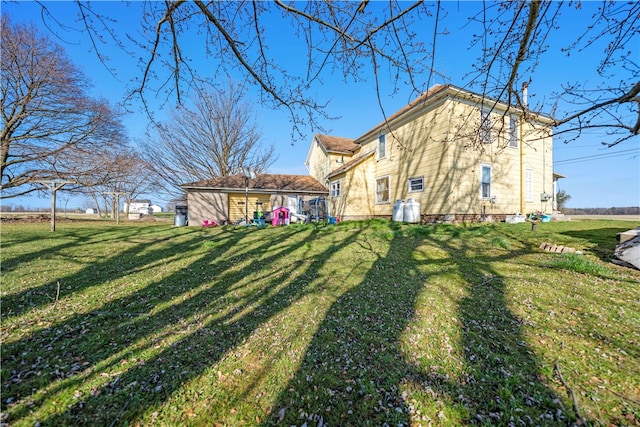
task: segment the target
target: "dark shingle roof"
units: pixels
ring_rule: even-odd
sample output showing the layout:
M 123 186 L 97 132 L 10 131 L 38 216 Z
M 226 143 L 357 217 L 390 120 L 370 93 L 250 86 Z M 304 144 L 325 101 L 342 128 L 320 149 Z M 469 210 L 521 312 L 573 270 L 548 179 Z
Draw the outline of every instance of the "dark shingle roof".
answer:
M 265 174 L 257 175 L 255 179 L 249 181 L 248 187 L 250 191 L 254 191 L 259 190 L 273 192 L 294 192 L 317 193 L 327 193 L 327 190 L 321 183 L 311 176 L 305 175 Z M 245 190 L 245 177 L 242 175 L 233 175 L 231 176 L 221 177 L 180 185 L 185 189 Z
M 355 144 L 353 139 L 333 136 L 316 134 L 315 137 L 324 147 L 328 152 L 332 152 L 345 153 L 351 154 L 359 145 Z

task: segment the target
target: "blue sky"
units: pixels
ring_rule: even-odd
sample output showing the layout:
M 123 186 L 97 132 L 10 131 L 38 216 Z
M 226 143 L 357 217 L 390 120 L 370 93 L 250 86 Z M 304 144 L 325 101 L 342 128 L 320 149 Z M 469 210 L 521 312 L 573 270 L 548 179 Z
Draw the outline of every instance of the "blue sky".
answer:
M 554 170 L 566 176 L 558 185 L 572 196 L 568 207 L 640 206 L 640 137 L 636 137 L 608 150 L 602 144 L 602 135 L 590 134 L 568 144 L 554 142 Z M 119 103 L 127 92 L 128 81 L 139 73 L 134 59 L 109 44 L 102 45 L 100 50 L 111 58 L 109 64 L 118 72 L 115 78 L 93 53 L 87 36 L 74 21 L 77 9 L 71 2 L 52 2 L 46 4 L 58 20 L 70 27 L 67 31 L 56 27 L 56 35 L 51 37 L 64 47 L 72 61 L 84 71 L 94 84 L 93 95 L 108 98 L 114 104 Z M 529 94 L 531 104 L 545 104 L 553 92 L 559 90 L 561 84 L 577 80 L 598 80 L 594 71 L 597 59 L 591 52 L 583 54 L 576 52 L 568 58 L 562 51 L 582 28 L 581 23 L 591 15 L 598 3 L 586 1 L 580 11 L 567 11 L 560 21 L 561 25 L 549 38 L 549 47 L 531 79 Z M 315 86 L 319 101 L 330 101 L 326 112 L 341 119 L 322 122 L 328 133 L 338 136 L 356 138 L 383 120 L 374 89 L 373 78 L 361 82 L 345 81 L 341 76 L 324 73 L 322 86 Z M 478 29 L 466 24 L 467 18 L 480 6 L 479 2 L 444 2 L 448 13 L 440 30 L 449 34 L 439 36 L 434 65 L 438 72 L 446 76 L 449 80 L 436 79 L 432 83 L 449 83 L 464 87 L 476 53 L 467 50 L 471 34 Z M 264 144 L 274 144 L 279 158 L 269 172 L 276 173 L 307 174 L 304 163 L 314 129 L 306 128 L 307 139 L 291 141 L 291 128 L 286 113 L 259 106 L 257 91 L 251 91 L 249 101 L 254 101 L 258 124 L 262 130 Z M 275 19 L 269 28 L 272 53 L 288 68 L 297 69 L 303 64 L 295 52 L 296 44 L 287 30 L 281 31 Z M 140 3 L 133 2 L 128 7 L 118 2 L 96 3 L 118 19 L 117 27 L 134 33 L 141 24 L 137 8 Z M 9 14 L 14 22 L 31 22 L 45 30 L 38 5 L 31 2 L 2 2 L 2 14 Z M 400 88 L 397 94 L 391 96 L 390 76 L 380 75 L 383 86 L 382 100 L 387 114 L 395 112 L 415 97 L 408 88 Z M 201 47 L 194 35 L 186 35 L 183 45 L 185 55 L 194 58 L 193 65 L 200 71 L 215 68 L 211 61 L 203 57 Z M 143 138 L 149 120 L 132 105 L 132 114 L 125 117 L 124 122 L 132 142 Z M 48 197 L 8 200 L 2 203 L 46 208 L 50 202 Z M 640 36 L 636 35 L 633 46 L 628 47 L 640 63 Z M 432 34 L 432 20 L 425 24 L 425 34 Z M 628 74 L 621 74 L 615 78 L 639 78 Z M 165 203 L 151 195 L 153 203 Z M 68 207 L 79 206 L 80 202 L 72 201 Z M 171 102 L 163 107 L 171 108 Z

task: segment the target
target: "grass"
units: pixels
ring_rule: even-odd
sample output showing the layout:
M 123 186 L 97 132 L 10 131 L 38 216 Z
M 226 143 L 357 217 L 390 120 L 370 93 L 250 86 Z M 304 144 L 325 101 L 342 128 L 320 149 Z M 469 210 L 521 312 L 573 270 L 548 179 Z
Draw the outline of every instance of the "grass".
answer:
M 304 225 L 265 229 L 177 227 L 164 223 L 115 224 L 103 221 L 61 223 L 53 234 L 46 224 L 3 223 L 1 231 L 2 329 L 2 422 L 12 425 L 304 425 L 565 425 L 585 421 L 591 425 L 636 425 L 640 423 L 640 273 L 608 263 L 615 246 L 615 233 L 636 225 L 625 221 L 580 221 L 540 224 L 534 233 L 527 224 L 444 225 L 418 226 L 379 221 L 345 222 L 335 226 Z M 537 248 L 544 241 L 582 250 L 582 256 L 547 253 Z

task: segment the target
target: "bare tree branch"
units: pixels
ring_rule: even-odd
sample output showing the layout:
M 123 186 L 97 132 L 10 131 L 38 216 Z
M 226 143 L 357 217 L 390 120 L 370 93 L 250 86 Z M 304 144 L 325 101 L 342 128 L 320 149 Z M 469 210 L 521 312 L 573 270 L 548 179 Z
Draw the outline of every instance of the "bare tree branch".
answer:
M 182 193 L 181 184 L 235 174 L 244 167 L 249 167 L 258 173 L 264 173 L 275 160 L 273 147 L 263 148 L 260 143 L 260 135 L 250 105 L 242 99 L 244 94 L 237 86 L 230 84 L 226 92 L 197 90 L 193 101 L 194 109 L 181 106 L 173 113 L 170 121 L 159 125 L 156 138 L 145 143 L 142 152 L 147 164 L 155 172 L 167 193 L 174 195 Z
M 75 179 L 86 172 L 76 160 L 79 152 L 88 152 L 97 147 L 111 147 L 122 142 L 123 129 L 118 116 L 104 100 L 91 99 L 86 93 L 89 81 L 69 60 L 62 49 L 40 34 L 32 27 L 13 25 L 7 17 L 2 15 L 2 36 L 3 58 L 1 66 L 1 95 L 3 126 L 0 132 L 0 170 L 2 177 L 0 188 L 2 198 L 14 197 L 40 189 L 35 181 L 55 179 Z
M 318 100 L 324 77 L 339 70 L 346 81 L 371 81 L 383 112 L 382 89 L 385 96 L 402 90 L 412 98 L 431 86 L 434 74 L 444 84 L 447 78 L 436 70 L 435 55 L 447 46 L 438 28 L 446 28 L 448 3 L 444 2 L 322 2 L 228 2 L 168 0 L 142 3 L 142 24 L 146 25 L 150 40 L 139 41 L 132 35 L 127 36 L 146 59 L 142 61 L 141 78 L 133 94 L 139 96 L 145 109 L 151 113 L 153 105 L 145 93 L 155 90 L 154 103 L 161 90 L 181 104 L 183 87 L 212 79 L 213 75 L 246 79 L 260 89 L 261 100 L 266 106 L 284 109 L 291 119 L 293 137 L 305 136 L 307 128 L 318 129 L 322 120 L 329 118 L 326 98 Z M 464 87 L 490 98 L 519 108 L 528 120 L 530 113 L 540 113 L 554 105 L 553 115 L 563 135 L 570 128 L 580 135 L 580 126 L 593 126 L 595 121 L 613 131 L 607 137 L 612 146 L 638 133 L 640 122 L 637 102 L 632 95 L 640 72 L 638 61 L 629 46 L 637 45 L 640 29 L 640 4 L 633 2 L 574 3 L 534 0 L 530 2 L 505 1 L 464 4 L 472 12 L 464 29 L 474 32 L 468 46 L 470 54 L 460 47 L 461 55 L 474 55 L 468 61 L 471 70 L 465 77 Z M 567 55 L 588 52 L 600 60 L 594 70 L 601 78 L 599 82 L 576 81 L 538 105 L 525 105 L 518 87 L 535 79 L 540 64 L 544 62 L 552 40 L 567 14 L 580 17 L 575 38 L 559 48 Z M 269 37 L 274 11 L 281 14 L 282 30 L 292 30 L 292 41 L 303 45 L 306 65 L 300 75 L 289 69 L 269 48 Z M 190 68 L 182 35 L 194 31 L 202 37 L 197 44 L 212 62 L 205 72 Z M 91 15 L 91 4 L 81 3 L 82 21 L 89 32 L 94 49 L 98 50 L 96 31 L 88 17 L 96 17 L 104 32 L 109 19 L 100 20 L 100 14 Z M 590 90 L 595 84 L 601 92 L 596 97 Z

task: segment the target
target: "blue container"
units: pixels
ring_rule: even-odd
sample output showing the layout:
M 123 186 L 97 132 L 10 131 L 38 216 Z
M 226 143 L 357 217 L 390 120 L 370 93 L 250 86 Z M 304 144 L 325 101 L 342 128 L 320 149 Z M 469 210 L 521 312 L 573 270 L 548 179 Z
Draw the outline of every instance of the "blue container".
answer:
M 328 217 L 328 223 L 332 225 L 338 224 L 337 223 L 337 218 L 335 217 Z

